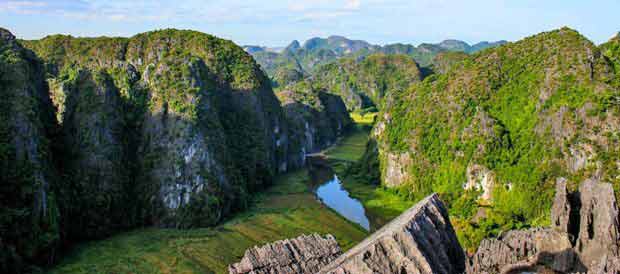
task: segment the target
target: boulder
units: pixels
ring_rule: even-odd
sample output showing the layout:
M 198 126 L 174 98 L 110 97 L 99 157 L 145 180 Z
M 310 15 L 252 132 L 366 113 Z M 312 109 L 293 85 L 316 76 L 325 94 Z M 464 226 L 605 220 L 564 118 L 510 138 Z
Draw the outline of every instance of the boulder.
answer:
M 462 273 L 465 267 L 465 256 L 449 220 L 447 210 L 436 194 L 434 194 L 426 198 L 375 233 L 327 266 L 317 273 L 326 274 L 404 273 Z
M 264 273 L 295 274 L 315 274 L 319 269 L 335 259 L 342 253 L 338 244 L 332 235 L 327 235 L 324 237 L 314 234 L 309 236 L 303 235 L 294 239 L 289 239 L 275 242 L 259 247 L 255 247 L 247 250 L 241 261 L 229 266 L 229 274 L 260 274 Z

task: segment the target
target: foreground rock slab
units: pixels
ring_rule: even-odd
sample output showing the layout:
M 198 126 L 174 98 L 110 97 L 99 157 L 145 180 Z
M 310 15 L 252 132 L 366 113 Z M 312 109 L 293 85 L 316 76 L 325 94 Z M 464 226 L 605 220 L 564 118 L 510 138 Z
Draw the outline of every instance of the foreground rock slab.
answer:
M 229 274 L 313 274 L 318 272 L 320 268 L 326 265 L 338 257 L 342 252 L 334 237 L 330 235 L 324 237 L 314 234 L 308 236 L 304 235 L 296 238 L 279 241 L 259 247 L 248 249 L 240 262 L 229 266 Z
M 463 273 L 465 266 L 465 256 L 449 220 L 447 210 L 435 193 L 423 200 L 330 264 L 317 273 L 326 274 L 364 274 L 401 273 Z

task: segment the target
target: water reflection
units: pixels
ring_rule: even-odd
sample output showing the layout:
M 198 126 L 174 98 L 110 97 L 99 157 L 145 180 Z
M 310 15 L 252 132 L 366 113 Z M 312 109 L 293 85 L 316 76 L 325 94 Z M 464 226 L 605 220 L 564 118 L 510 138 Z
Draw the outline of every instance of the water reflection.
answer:
M 351 197 L 348 192 L 343 187 L 337 175 L 333 175 L 332 179 L 319 186 L 316 190 L 316 194 L 318 197 L 324 204 L 333 209 L 344 217 L 353 222 L 357 223 L 367 230 L 370 230 L 370 223 L 365 213 L 365 210 L 361 202 Z

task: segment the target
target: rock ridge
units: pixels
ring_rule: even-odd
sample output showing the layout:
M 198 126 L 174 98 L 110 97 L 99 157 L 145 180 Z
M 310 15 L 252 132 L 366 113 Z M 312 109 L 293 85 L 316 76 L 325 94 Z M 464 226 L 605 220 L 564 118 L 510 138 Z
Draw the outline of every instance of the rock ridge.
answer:
M 332 261 L 342 253 L 341 249 L 332 234 L 322 237 L 316 233 L 311 235 L 303 235 L 293 239 L 287 239 L 264 245 L 260 247 L 256 246 L 246 251 L 244 256 L 240 262 L 229 266 L 229 274 L 268 274 L 272 273 L 289 274 L 313 274 L 328 263 Z
M 450 223 L 447 211 L 436 193 L 424 199 L 327 266 L 317 273 L 324 274 L 338 274 L 391 273 L 462 273 L 465 267 L 465 256 L 454 231 Z

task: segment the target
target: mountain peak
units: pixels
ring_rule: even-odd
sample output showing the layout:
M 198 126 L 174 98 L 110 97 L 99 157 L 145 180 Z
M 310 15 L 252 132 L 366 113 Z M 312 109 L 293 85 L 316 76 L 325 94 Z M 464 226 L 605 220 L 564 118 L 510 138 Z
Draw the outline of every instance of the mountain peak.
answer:
M 15 40 L 15 36 L 8 30 L 3 28 L 0 28 L 0 41 L 6 42 L 10 42 Z
M 351 40 L 343 36 L 337 35 L 331 35 L 326 39 L 331 40 Z
M 299 49 L 301 46 L 299 41 L 297 40 L 293 40 L 285 49 L 285 51 L 293 51 Z

